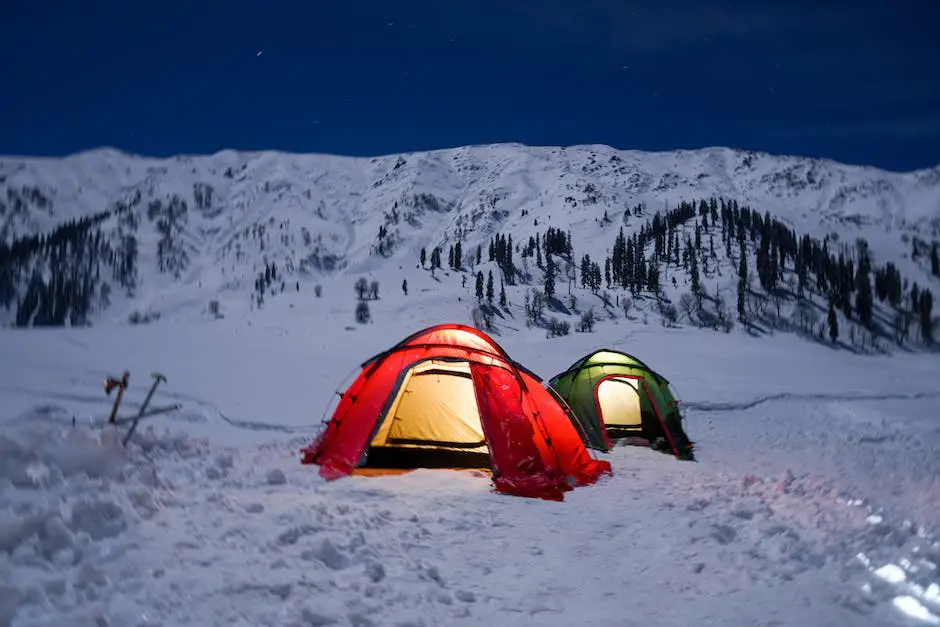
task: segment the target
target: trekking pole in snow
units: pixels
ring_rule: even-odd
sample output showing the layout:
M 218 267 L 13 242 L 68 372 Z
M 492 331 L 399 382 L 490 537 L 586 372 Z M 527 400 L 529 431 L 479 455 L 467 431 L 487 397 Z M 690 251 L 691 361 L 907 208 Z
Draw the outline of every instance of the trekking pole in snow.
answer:
M 136 417 L 132 418 L 132 423 L 125 437 L 122 442 L 122 445 L 125 446 L 136 429 L 139 421 L 144 415 L 151 399 L 156 389 L 160 383 L 166 381 L 166 377 L 159 373 L 152 373 L 153 383 Z
M 117 412 L 129 380 L 129 372 L 125 371 L 120 379 L 109 376 L 104 380 L 104 390 L 109 397 L 114 388 L 119 388 L 114 401 L 108 422 L 112 424 L 115 422 Z

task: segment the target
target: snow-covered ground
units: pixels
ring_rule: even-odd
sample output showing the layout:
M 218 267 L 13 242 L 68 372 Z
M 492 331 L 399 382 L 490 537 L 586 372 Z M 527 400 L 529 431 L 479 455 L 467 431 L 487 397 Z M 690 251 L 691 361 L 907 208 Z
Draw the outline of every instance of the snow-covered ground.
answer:
M 267 308 L 242 317 L 54 330 L 4 331 L 0 335 L 0 626 L 275 625 L 304 626 L 593 625 L 940 625 L 940 385 L 940 361 L 934 353 L 862 357 L 783 334 L 761 338 L 619 320 L 548 342 L 542 330 L 524 328 L 497 338 L 510 354 L 547 379 L 593 348 L 605 345 L 635 353 L 672 380 L 684 403 L 688 433 L 698 446 L 698 463 L 683 463 L 644 448 L 622 447 L 607 455 L 615 473 L 594 486 L 577 488 L 560 503 L 496 495 L 486 477 L 469 471 L 421 470 L 399 476 L 351 477 L 328 483 L 298 460 L 342 384 L 361 361 L 430 323 L 466 321 L 466 309 L 442 319 L 439 309 L 375 302 L 376 323 L 350 329 L 349 306 L 336 305 L 343 315 L 310 315 L 313 301 Z M 180 402 L 182 410 L 145 422 L 126 450 L 120 444 L 121 431 L 89 424 L 106 418 L 110 405 L 101 381 L 126 369 L 132 373 L 124 414 L 141 402 L 155 370 L 169 377 L 153 405 Z

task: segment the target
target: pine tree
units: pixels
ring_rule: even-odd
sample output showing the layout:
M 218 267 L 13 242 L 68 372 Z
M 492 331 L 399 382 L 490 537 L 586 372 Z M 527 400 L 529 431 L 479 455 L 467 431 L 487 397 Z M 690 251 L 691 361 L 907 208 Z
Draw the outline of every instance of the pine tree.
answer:
M 836 310 L 832 301 L 830 300 L 828 314 L 829 339 L 834 343 L 837 341 L 839 332 Z
M 739 276 L 737 291 L 737 309 L 739 318 L 743 323 L 746 319 L 746 279 L 748 271 L 746 255 L 742 255 L 740 259 L 738 272 Z
M 430 255 L 430 267 L 433 273 L 434 270 L 441 267 L 441 251 L 440 247 L 435 247 L 432 251 Z
M 491 269 L 488 273 L 486 284 L 486 298 L 488 302 L 492 304 L 494 296 L 494 286 L 492 270 Z
M 776 289 L 778 281 L 780 264 L 779 265 L 778 258 L 777 249 L 772 246 L 770 250 L 770 255 L 768 260 L 769 266 L 767 271 L 768 277 L 768 291 L 771 292 Z
M 871 271 L 870 262 L 867 254 L 863 254 L 860 260 L 856 276 L 856 308 L 859 320 L 866 328 L 870 328 L 872 323 L 873 309 L 873 296 L 871 287 L 870 272 Z
M 505 289 L 505 285 L 501 282 L 500 292 L 499 297 L 499 304 L 504 307 L 507 305 L 507 299 Z
M 613 283 L 619 284 L 623 285 L 624 254 L 625 256 L 625 240 L 622 227 L 621 227 L 613 247 L 611 259 L 611 275 Z
M 931 269 L 934 276 L 940 277 L 940 249 L 940 245 L 935 241 L 932 246 L 931 255 Z
M 809 242 L 808 236 L 798 250 L 796 257 L 796 272 L 798 279 L 797 293 L 799 297 L 803 297 L 807 285 L 809 260 L 806 248 Z
M 842 306 L 843 313 L 847 319 L 852 320 L 853 307 L 850 295 L 853 290 L 855 283 L 854 263 L 850 259 L 846 260 L 842 254 L 840 254 L 836 284 L 838 288 L 838 298 Z
M 925 289 L 920 295 L 918 306 L 922 337 L 925 343 L 930 344 L 933 342 L 933 322 L 932 317 L 933 297 L 931 292 Z
M 511 279 L 514 266 L 513 255 L 513 243 L 512 236 L 510 233 L 507 237 L 507 241 L 505 254 L 504 265 L 505 272 Z
M 547 255 L 547 262 L 545 274 L 544 290 L 547 297 L 552 298 L 555 292 L 555 278 L 556 270 L 554 262 L 551 255 Z
M 475 294 L 478 301 L 482 301 L 484 294 L 484 277 L 482 271 L 478 271 L 476 277 Z
M 461 241 L 457 241 L 454 247 L 454 252 L 453 265 L 454 269 L 459 270 L 461 269 L 463 261 L 462 255 L 463 253 Z
M 586 288 L 590 285 L 591 279 L 592 264 L 590 256 L 587 253 L 583 255 L 581 263 L 581 287 Z
M 658 294 L 660 289 L 659 279 L 660 275 L 658 263 L 652 258 L 648 266 L 647 279 L 646 283 L 647 285 L 647 289 L 655 294 Z
M 427 258 L 426 249 L 422 246 L 420 253 L 420 263 L 422 267 L 425 267 L 426 262 Z

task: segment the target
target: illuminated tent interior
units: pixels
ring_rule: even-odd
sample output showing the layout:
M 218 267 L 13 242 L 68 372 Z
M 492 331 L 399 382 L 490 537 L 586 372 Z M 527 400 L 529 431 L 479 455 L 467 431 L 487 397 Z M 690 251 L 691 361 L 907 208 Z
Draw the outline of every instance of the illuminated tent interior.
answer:
M 610 463 L 593 458 L 586 448 L 570 409 L 534 374 L 510 358 L 490 337 L 475 328 L 447 323 L 422 330 L 362 364 L 362 371 L 342 394 L 330 420 L 311 444 L 303 450 L 302 463 L 320 465 L 320 475 L 329 480 L 372 469 L 409 468 L 489 468 L 497 492 L 558 500 L 573 486 L 591 484 L 610 469 Z
M 608 436 L 613 438 L 634 436 L 642 436 L 643 421 L 642 417 L 641 390 L 642 382 L 640 378 L 613 375 L 600 381 L 597 386 L 597 403 L 600 416 L 603 418 Z
M 362 468 L 384 468 L 446 467 L 453 468 L 490 468 L 490 456 L 476 401 L 469 363 L 432 359 L 418 363 L 407 370 L 398 391 L 370 442 Z
M 564 372 L 552 378 L 549 384 L 570 407 L 583 430 L 586 445 L 599 450 L 610 450 L 618 440 L 633 444 L 641 443 L 666 450 L 683 460 L 694 460 L 692 444 L 684 430 L 677 400 L 671 390 L 668 380 L 634 356 L 610 349 L 600 349 L 580 359 Z

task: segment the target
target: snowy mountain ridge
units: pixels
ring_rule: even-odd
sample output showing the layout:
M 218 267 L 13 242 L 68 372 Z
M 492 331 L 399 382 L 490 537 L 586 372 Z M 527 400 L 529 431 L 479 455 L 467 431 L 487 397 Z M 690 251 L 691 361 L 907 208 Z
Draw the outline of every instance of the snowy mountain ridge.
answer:
M 46 231 L 62 220 L 103 211 L 117 201 L 142 193 L 146 201 L 175 193 L 191 204 L 199 205 L 199 189 L 211 188 L 207 218 L 214 218 L 228 209 L 245 210 L 260 200 L 276 211 L 288 209 L 293 201 L 322 218 L 321 205 L 341 204 L 342 195 L 359 198 L 366 209 L 383 208 L 383 204 L 408 201 L 408 192 L 434 194 L 449 202 L 444 207 L 463 208 L 477 199 L 525 209 L 536 184 L 539 200 L 555 199 L 574 209 L 578 206 L 644 202 L 656 209 L 657 202 L 673 204 L 681 198 L 724 196 L 789 219 L 815 212 L 824 223 L 855 222 L 872 223 L 932 234 L 940 233 L 940 166 L 904 173 L 889 172 L 872 167 L 847 165 L 824 159 L 784 156 L 719 147 L 665 152 L 623 151 L 600 145 L 561 147 L 533 147 L 516 144 L 494 144 L 368 158 L 316 154 L 222 151 L 213 155 L 149 158 L 103 147 L 62 158 L 0 157 L 0 233 L 4 242 L 25 234 Z M 584 193 L 584 187 L 592 183 L 605 189 Z
M 63 158 L 0 158 L 0 241 L 9 244 L 24 236 L 47 233 L 68 220 L 99 215 L 114 257 L 127 260 L 113 278 L 130 298 L 152 302 L 173 293 L 173 301 L 204 305 L 209 298 L 228 292 L 249 290 L 272 262 L 280 271 L 280 278 L 299 281 L 308 276 L 369 274 L 385 267 L 414 267 L 421 249 L 445 248 L 460 240 L 466 252 L 486 246 L 495 233 L 510 234 L 518 244 L 548 226 L 568 230 L 577 249 L 602 259 L 621 227 L 631 232 L 656 211 L 669 210 L 682 201 L 722 197 L 774 216 L 800 233 L 841 236 L 843 242 L 865 237 L 875 258 L 899 262 L 903 272 L 923 273 L 924 267 L 902 261 L 911 250 L 910 237 L 928 241 L 940 237 L 940 167 L 903 174 L 827 161 L 721 148 L 653 153 L 616 150 L 607 146 L 541 147 L 501 144 L 365 158 L 226 150 L 213 155 L 147 158 L 104 148 Z M 114 305 L 122 296 L 110 288 L 105 300 Z M 28 275 L 14 279 L 18 299 Z

